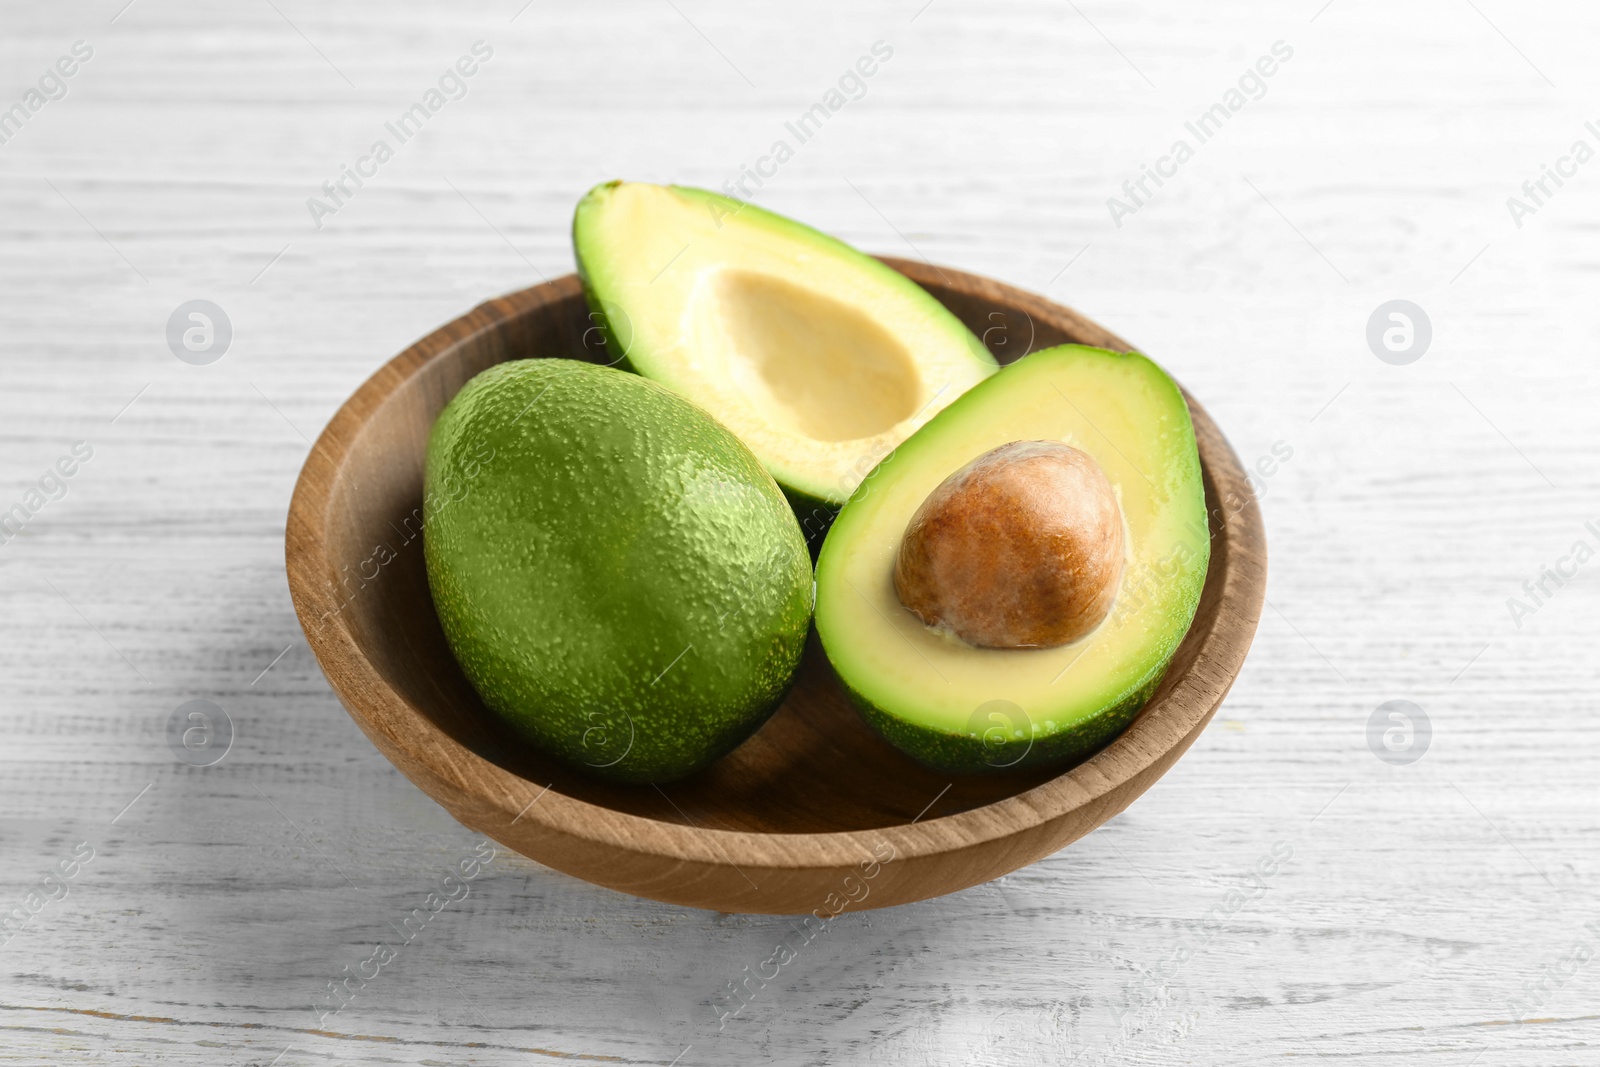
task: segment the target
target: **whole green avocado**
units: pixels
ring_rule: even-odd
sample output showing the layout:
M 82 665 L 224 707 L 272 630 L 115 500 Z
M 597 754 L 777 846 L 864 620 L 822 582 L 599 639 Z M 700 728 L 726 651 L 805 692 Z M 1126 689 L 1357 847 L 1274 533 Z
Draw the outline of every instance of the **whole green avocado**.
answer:
M 781 702 L 793 681 L 809 630 L 813 578 L 804 538 L 781 490 L 748 448 L 701 409 L 649 380 L 617 370 L 566 359 L 529 359 L 498 364 L 474 377 L 440 414 L 429 439 L 425 470 L 424 541 L 428 577 L 438 617 L 458 662 L 487 705 L 524 737 L 557 756 L 615 781 L 664 782 L 688 775 L 727 753 L 758 729 Z

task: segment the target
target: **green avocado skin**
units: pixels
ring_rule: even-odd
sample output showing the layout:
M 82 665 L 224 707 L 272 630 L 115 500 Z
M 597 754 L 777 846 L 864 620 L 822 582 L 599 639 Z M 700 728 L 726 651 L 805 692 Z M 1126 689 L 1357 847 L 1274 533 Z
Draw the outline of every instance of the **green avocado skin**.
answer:
M 783 495 L 753 453 L 702 410 L 643 377 L 572 360 L 538 359 L 502 363 L 473 378 L 440 414 L 429 440 L 425 469 L 424 540 L 428 578 L 438 616 L 456 658 L 486 704 L 523 737 L 578 767 L 619 782 L 665 782 L 691 774 L 734 748 L 758 729 L 780 703 L 794 680 L 809 629 L 812 573 L 804 538 Z
M 929 768 L 948 773 L 982 775 L 1077 763 L 1098 751 L 1126 729 L 1153 695 L 1168 667 L 1164 662 L 1150 680 L 1128 696 L 1090 720 L 1073 727 L 1037 739 L 1031 744 L 1019 739 L 996 744 L 979 733 L 943 733 L 912 724 L 878 707 L 870 698 L 840 680 L 866 722 L 900 750 Z

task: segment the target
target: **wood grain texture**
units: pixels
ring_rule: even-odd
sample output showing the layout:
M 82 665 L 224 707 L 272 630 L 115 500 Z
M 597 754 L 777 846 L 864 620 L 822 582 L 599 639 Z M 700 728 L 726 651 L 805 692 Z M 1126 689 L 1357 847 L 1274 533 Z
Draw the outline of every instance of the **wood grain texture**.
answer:
M 1137 0 L 1124 4 L 949 0 L 781 5 L 645 0 L 572 5 L 470 0 L 455 4 L 211 4 L 91 2 L 0 6 L 0 101 L 10 104 L 79 38 L 96 54 L 0 153 L 0 507 L 8 507 L 80 438 L 95 456 L 0 554 L 0 902 L 15 907 L 84 840 L 96 857 L 0 951 L 0 1064 L 320 1064 L 731 1063 L 1250 1065 L 1285 1060 L 1416 1067 L 1565 1067 L 1594 1061 L 1600 969 L 1584 956 L 1600 873 L 1597 562 L 1589 561 L 1517 624 L 1506 605 L 1599 521 L 1595 283 L 1600 174 L 1588 163 L 1518 228 L 1505 206 L 1600 113 L 1593 5 Z M 725 984 L 766 960 L 793 920 L 696 912 L 599 889 L 512 855 L 498 858 L 336 1017 L 315 1014 L 312 1000 L 422 903 L 478 840 L 391 766 L 344 713 L 301 639 L 284 578 L 285 503 L 320 427 L 384 360 L 482 300 L 570 272 L 569 212 L 585 188 L 612 176 L 720 186 L 758 158 L 880 38 L 895 54 L 756 194 L 758 201 L 875 251 L 952 264 L 1076 306 L 1156 357 L 1204 402 L 1258 482 L 1273 562 L 1257 644 L 1214 723 L 1139 802 L 1066 850 L 994 882 L 933 901 L 843 916 L 719 1029 Z M 481 37 L 496 49 L 479 76 L 319 230 L 305 204 Z M 1295 56 L 1135 214 L 1114 225 L 1106 206 L 1281 38 Z M 217 701 L 237 727 L 228 758 L 203 769 L 176 762 L 163 733 L 172 710 L 193 697 Z M 204 368 L 178 362 L 163 337 L 172 310 L 193 297 L 220 303 L 236 329 L 226 358 Z M 1364 338 L 1372 310 L 1394 297 L 1417 301 L 1433 320 L 1433 347 L 1410 367 L 1381 364 Z M 1431 747 L 1410 766 L 1383 764 L 1366 744 L 1370 714 L 1395 697 L 1416 701 L 1432 720 Z
M 1247 475 L 1215 424 L 1191 398 L 1211 523 L 1211 565 L 1196 617 L 1156 693 L 1126 732 L 1081 765 L 1067 770 L 953 778 L 920 766 L 874 735 L 857 716 L 812 637 L 800 679 L 783 705 L 754 737 L 706 770 L 665 787 L 599 782 L 519 742 L 486 709 L 455 662 L 435 614 L 422 554 L 423 468 L 429 434 L 441 410 L 471 377 L 506 358 L 576 358 L 609 364 L 574 274 L 483 304 L 412 346 L 384 366 L 341 407 L 312 448 L 290 506 L 285 539 L 289 587 L 309 645 L 351 716 L 387 757 L 466 825 L 548 866 L 611 888 L 662 901 L 725 912 L 831 916 L 845 909 L 890 907 L 970 888 L 1053 853 L 1126 808 L 1185 752 L 1215 712 L 1243 663 L 1262 610 L 1267 558 L 1261 519 Z M 1075 312 L 998 283 L 948 268 L 890 259 L 889 263 L 948 304 L 978 333 L 995 324 L 1041 348 L 1066 342 L 1129 347 Z M 1028 350 L 1007 344 L 995 356 L 1010 362 Z

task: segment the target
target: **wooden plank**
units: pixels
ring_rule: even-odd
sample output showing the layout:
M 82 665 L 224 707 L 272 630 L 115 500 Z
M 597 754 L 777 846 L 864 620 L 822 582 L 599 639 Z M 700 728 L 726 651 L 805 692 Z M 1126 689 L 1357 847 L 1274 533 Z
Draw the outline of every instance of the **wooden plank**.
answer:
M 6 10 L 0 103 L 10 106 L 80 39 L 95 53 L 0 153 L 0 510 L 81 439 L 95 455 L 0 554 L 1 904 L 16 909 L 84 841 L 95 853 L 2 949 L 0 1062 L 324 1063 L 669 1062 L 1252 1063 L 1290 1055 L 1444 1067 L 1587 1063 L 1593 1055 L 1595 849 L 1594 586 L 1588 563 L 1517 625 L 1506 604 L 1600 520 L 1594 465 L 1596 176 L 1586 164 L 1517 227 L 1505 203 L 1587 132 L 1596 11 L 1579 5 L 1256 4 L 830 3 L 794 12 L 687 0 L 559 7 L 511 0 L 356 11 L 289 0 L 240 7 L 114 0 Z M 363 962 L 477 840 L 390 768 L 338 707 L 298 635 L 283 576 L 283 515 L 310 438 L 380 362 L 480 300 L 569 270 L 568 213 L 584 188 L 615 175 L 720 186 L 757 158 L 878 39 L 896 54 L 758 195 L 871 251 L 948 263 L 1058 298 L 1148 349 L 1205 403 L 1247 463 L 1290 446 L 1262 497 L 1274 563 L 1254 655 L 1216 720 L 1177 767 L 1123 816 L 1049 860 L 958 896 L 844 919 L 720 1030 L 713 1009 L 726 983 L 766 957 L 787 923 L 640 903 L 505 856 L 325 1025 L 312 1004 L 327 982 Z M 480 38 L 496 50 L 470 84 L 319 230 L 305 203 Z M 1280 39 L 1295 55 L 1119 229 L 1106 205 Z M 231 753 L 211 768 L 180 765 L 166 748 L 167 717 L 194 697 L 225 707 L 238 732 Z M 167 350 L 167 316 L 196 297 L 224 307 L 236 334 L 224 359 L 191 367 Z M 1396 297 L 1426 308 L 1435 338 L 1420 362 L 1391 367 L 1366 348 L 1368 315 Z M 1394 767 L 1367 749 L 1368 716 L 1397 697 L 1422 705 L 1434 731 L 1424 758 Z

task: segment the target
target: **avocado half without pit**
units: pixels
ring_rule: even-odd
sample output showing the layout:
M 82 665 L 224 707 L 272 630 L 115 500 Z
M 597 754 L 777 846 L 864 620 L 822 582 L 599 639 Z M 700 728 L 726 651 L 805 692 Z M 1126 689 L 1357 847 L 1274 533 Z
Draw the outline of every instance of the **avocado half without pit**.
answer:
M 809 540 L 815 542 L 852 491 L 882 458 L 958 396 L 999 369 L 982 342 L 930 294 L 888 266 L 815 229 L 747 203 L 693 188 L 611 181 L 594 188 L 578 203 L 573 222 L 574 250 L 591 313 L 617 365 L 663 384 L 706 410 L 748 445 L 787 495 Z
M 1028 356 L 956 399 L 888 456 L 850 496 L 824 544 L 817 565 L 816 629 L 834 669 L 871 726 L 903 751 L 935 769 L 961 773 L 1059 764 L 1086 758 L 1122 731 L 1154 692 L 1195 615 L 1208 566 L 1210 543 L 1199 458 L 1186 401 L 1172 378 L 1141 354 L 1062 345 Z

